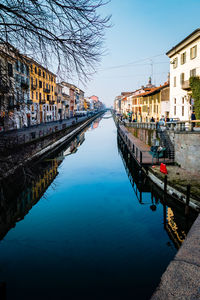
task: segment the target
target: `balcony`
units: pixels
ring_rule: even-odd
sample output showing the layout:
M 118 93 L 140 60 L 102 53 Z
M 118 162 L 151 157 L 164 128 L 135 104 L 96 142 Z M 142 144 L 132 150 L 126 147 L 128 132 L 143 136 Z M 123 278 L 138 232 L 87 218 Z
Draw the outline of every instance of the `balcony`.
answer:
M 183 81 L 181 84 L 182 89 L 185 90 L 190 90 L 191 88 L 189 82 L 189 80 L 185 80 L 187 81 Z
M 33 103 L 33 101 L 29 99 L 27 100 L 27 104 L 32 105 Z
M 8 110 L 12 110 L 18 105 L 14 105 L 14 103 L 10 103 L 8 106 Z
M 62 104 L 66 106 L 68 105 L 68 101 L 64 100 L 62 100 Z
M 43 87 L 43 92 L 46 93 L 50 93 L 50 89 L 44 88 Z
M 9 91 L 9 87 L 5 84 L 1 82 L 0 83 L 0 93 L 5 94 L 3 93 L 8 93 Z
M 49 100 L 49 104 L 51 105 L 55 104 L 55 100 Z
M 32 84 L 31 87 L 32 90 L 36 90 L 37 89 L 37 85 L 36 84 Z
M 39 100 L 39 104 L 46 104 L 46 100 L 45 99 L 43 100 Z
M 29 84 L 25 82 L 21 82 L 21 88 L 25 90 L 28 90 L 29 88 Z

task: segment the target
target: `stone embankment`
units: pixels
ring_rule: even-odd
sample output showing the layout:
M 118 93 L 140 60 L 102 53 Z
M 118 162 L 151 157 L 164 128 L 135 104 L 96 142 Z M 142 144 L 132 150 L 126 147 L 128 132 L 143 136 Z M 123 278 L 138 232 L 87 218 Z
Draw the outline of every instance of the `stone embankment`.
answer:
M 196 220 L 182 245 L 175 257 L 173 261 L 170 263 L 165 272 L 162 276 L 160 284 L 151 298 L 151 300 L 190 300 L 188 299 L 195 300 L 200 299 L 200 215 Z
M 14 140 L 11 138 L 9 140 L 8 146 L 1 148 L 0 159 L 0 180 L 14 174 L 18 168 L 23 167 L 28 164 L 46 154 L 60 147 L 65 143 L 69 141 L 87 126 L 94 120 L 105 112 L 103 111 L 88 118 L 82 118 L 78 120 L 69 122 L 63 126 L 63 124 L 60 124 L 61 128 L 58 130 L 57 124 L 47 124 L 48 127 L 50 126 L 54 128 L 53 130 L 49 131 L 49 128 L 45 128 L 47 129 L 46 134 L 36 137 L 28 142 L 25 137 L 26 143 L 21 143 L 21 138 L 19 144 L 12 143 L 9 142 Z M 30 137 L 32 131 L 41 132 L 44 125 L 42 125 L 35 128 L 30 128 L 23 134 L 23 130 L 19 131 L 18 135 L 26 134 Z M 10 138 L 12 133 L 9 133 Z M 31 132 L 26 132 L 30 130 Z

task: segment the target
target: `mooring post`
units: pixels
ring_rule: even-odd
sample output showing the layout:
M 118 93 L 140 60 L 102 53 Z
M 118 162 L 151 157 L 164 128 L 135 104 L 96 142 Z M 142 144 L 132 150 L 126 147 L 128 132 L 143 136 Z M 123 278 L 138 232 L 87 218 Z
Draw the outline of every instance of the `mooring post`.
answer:
M 140 151 L 140 164 L 142 164 L 142 151 Z
M 167 191 L 167 175 L 165 175 L 164 180 L 164 192 L 166 195 Z
M 187 186 L 186 199 L 185 214 L 186 215 L 190 214 L 189 213 L 189 208 L 190 196 L 191 186 L 189 183 Z

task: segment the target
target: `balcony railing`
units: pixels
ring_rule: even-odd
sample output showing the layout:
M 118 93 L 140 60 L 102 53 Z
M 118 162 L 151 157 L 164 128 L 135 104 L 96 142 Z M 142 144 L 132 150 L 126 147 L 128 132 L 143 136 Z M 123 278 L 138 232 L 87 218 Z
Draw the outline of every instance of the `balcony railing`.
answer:
M 48 93 L 50 93 L 50 89 L 46 88 L 43 88 L 43 92 Z
M 1 82 L 0 83 L 0 92 L 4 94 L 4 93 L 8 93 L 9 91 L 9 87 L 5 84 Z
M 62 104 L 66 106 L 68 105 L 68 101 L 66 100 L 62 100 Z
M 35 84 L 31 84 L 31 88 L 32 90 L 36 90 L 37 89 L 37 85 Z
M 191 88 L 189 82 L 189 80 L 185 80 L 187 81 L 183 81 L 181 84 L 182 89 L 185 90 L 190 90 Z
M 51 105 L 55 104 L 55 100 L 49 100 L 49 104 Z
M 46 100 L 45 99 L 43 100 L 39 100 L 39 104 L 46 104 Z
M 33 103 L 34 102 L 30 99 L 28 99 L 27 102 L 27 104 L 32 105 Z

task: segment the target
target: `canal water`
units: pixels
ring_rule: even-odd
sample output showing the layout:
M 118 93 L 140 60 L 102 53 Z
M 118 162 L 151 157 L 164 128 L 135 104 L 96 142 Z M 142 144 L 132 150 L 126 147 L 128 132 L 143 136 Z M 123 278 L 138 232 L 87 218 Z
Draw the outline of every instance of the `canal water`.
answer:
M 112 118 L 107 118 L 111 114 L 107 113 L 102 117 L 96 120 L 72 141 L 57 152 L 50 155 L 1 186 L 0 233 L 0 282 L 2 291 L 6 288 L 7 300 L 16 299 L 83 299 L 87 295 L 87 299 L 149 299 L 158 284 L 162 274 L 176 253 L 194 219 L 186 220 L 183 213 L 183 208 L 179 207 L 168 199 L 163 199 L 162 194 L 149 182 L 142 179 L 138 180 L 138 170 L 117 137 L 117 131 Z

